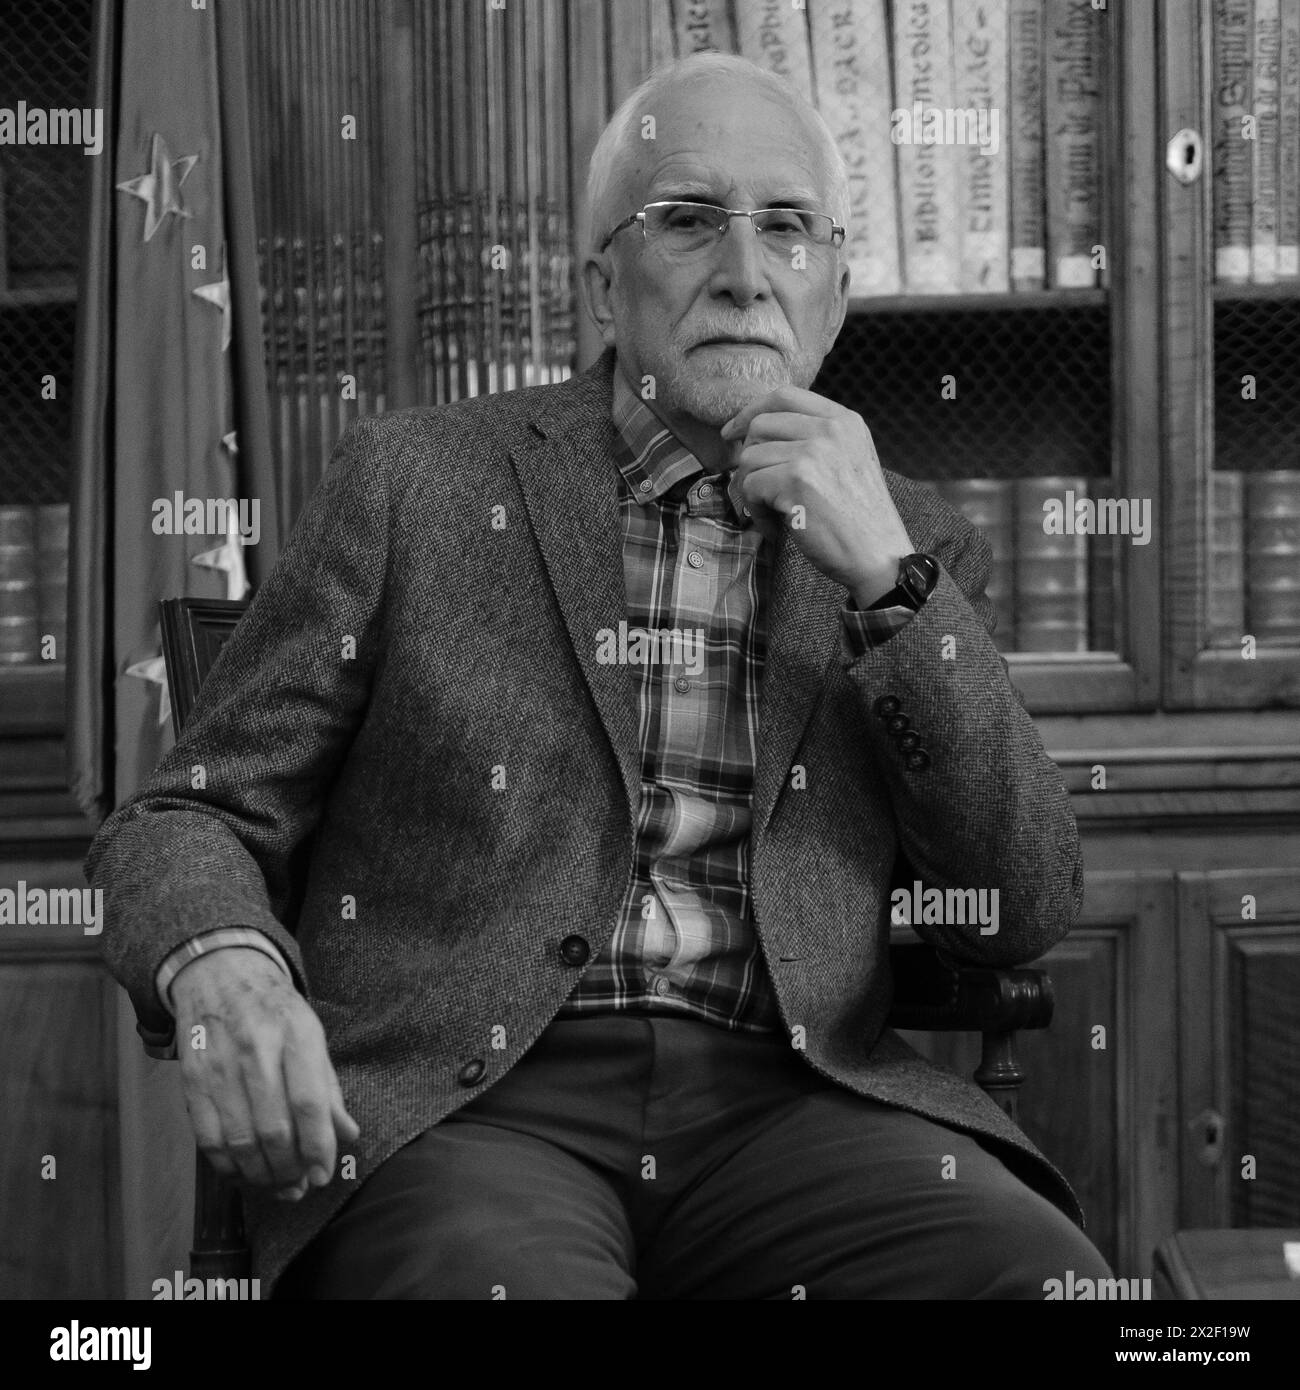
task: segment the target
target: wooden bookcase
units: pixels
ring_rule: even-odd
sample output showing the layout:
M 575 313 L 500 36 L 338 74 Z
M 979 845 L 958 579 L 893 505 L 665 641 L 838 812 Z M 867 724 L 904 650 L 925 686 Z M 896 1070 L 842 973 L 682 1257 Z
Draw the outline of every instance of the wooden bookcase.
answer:
M 1253 660 L 1207 642 L 1208 481 L 1214 462 L 1215 308 L 1228 299 L 1300 305 L 1300 283 L 1232 290 L 1213 285 L 1210 159 L 1211 0 L 1158 0 L 1109 7 L 1104 170 L 1110 282 L 1106 290 L 1046 292 L 1034 302 L 1073 313 L 1109 313 L 1111 463 L 1118 495 L 1152 498 L 1155 534 L 1149 546 L 1121 545 L 1115 603 L 1119 638 L 1114 652 L 1009 656 L 1013 675 L 1070 787 L 1083 837 L 1089 892 L 1077 931 L 1045 959 L 1057 985 L 1058 1015 L 1049 1033 L 1024 1040 L 1031 1073 L 1023 1108 L 1024 1125 L 1076 1182 L 1099 1245 L 1124 1276 L 1150 1275 L 1153 1248 L 1175 1228 L 1300 1223 L 1300 1038 L 1294 1001 L 1300 936 L 1300 650 L 1261 646 Z M 585 165 L 603 122 L 653 64 L 650 7 L 625 0 L 571 0 L 572 160 L 575 220 L 581 221 Z M 1026 311 L 1030 295 L 1016 294 L 855 300 L 850 315 L 998 316 Z M 1183 184 L 1166 167 L 1167 147 L 1176 132 L 1198 131 L 1207 154 L 1200 178 Z M 973 1041 L 913 1038 L 926 1052 L 970 1071 Z M 594 360 L 599 344 L 581 315 L 579 368 Z M 1242 1177 L 1244 1153 L 1255 1153 L 1260 1176 Z M 1242 920 L 1244 896 L 1256 897 L 1256 919 Z

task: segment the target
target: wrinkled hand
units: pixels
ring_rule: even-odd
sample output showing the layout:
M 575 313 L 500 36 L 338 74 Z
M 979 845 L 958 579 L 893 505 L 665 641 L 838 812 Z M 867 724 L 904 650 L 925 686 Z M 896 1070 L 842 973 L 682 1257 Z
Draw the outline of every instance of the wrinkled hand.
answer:
M 339 1144 L 351 1144 L 361 1133 L 347 1112 L 318 1017 L 273 960 L 254 948 L 226 947 L 194 960 L 177 974 L 171 985 L 184 1092 L 198 1146 L 219 1173 L 276 1190 L 280 1199 L 297 1201 L 310 1186 L 324 1186 L 332 1177 Z M 202 1027 L 202 1046 L 196 1046 L 195 1026 Z
M 784 385 L 751 402 L 721 428 L 722 437 L 733 443 L 737 482 L 757 525 L 770 535 L 775 524 L 788 523 L 792 539 L 818 570 L 845 586 L 863 608 L 894 587 L 901 559 L 915 550 L 889 492 L 868 427 L 860 415 L 810 391 Z

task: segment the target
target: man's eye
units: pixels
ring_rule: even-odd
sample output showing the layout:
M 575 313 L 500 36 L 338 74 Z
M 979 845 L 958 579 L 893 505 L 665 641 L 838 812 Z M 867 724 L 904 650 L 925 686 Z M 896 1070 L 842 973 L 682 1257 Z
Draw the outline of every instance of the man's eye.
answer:
M 675 230 L 695 230 L 705 225 L 703 216 L 694 210 L 678 209 L 669 214 L 666 225 Z
M 800 214 L 794 211 L 777 209 L 769 212 L 766 219 L 765 230 L 783 235 L 803 235 L 807 233 L 804 221 Z

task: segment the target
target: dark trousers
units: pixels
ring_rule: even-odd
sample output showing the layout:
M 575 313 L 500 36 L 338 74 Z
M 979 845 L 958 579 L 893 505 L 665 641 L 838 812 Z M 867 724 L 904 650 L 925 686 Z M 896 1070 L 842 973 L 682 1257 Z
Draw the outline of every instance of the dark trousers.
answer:
M 278 1283 L 275 1297 L 418 1299 L 701 1299 L 1042 1298 L 1046 1279 L 1110 1277 L 1101 1255 L 1069 1219 L 971 1138 L 905 1112 L 857 1096 L 818 1076 L 782 1038 L 735 1034 L 696 1020 L 613 1014 L 555 1022 L 504 1078 L 385 1161 Z

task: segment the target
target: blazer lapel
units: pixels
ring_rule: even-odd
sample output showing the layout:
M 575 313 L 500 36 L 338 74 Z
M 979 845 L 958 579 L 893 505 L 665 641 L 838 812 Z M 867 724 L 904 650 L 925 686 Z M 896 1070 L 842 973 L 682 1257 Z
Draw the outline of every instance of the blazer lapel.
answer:
M 817 571 L 803 555 L 785 527 L 773 574 L 767 658 L 763 678 L 751 834 L 752 841 L 765 831 L 820 692 L 827 679 L 831 663 L 839 659 L 839 611 L 846 597 L 843 588 Z
M 612 354 L 608 354 L 572 383 L 570 390 L 552 400 L 530 423 L 533 439 L 510 450 L 510 459 L 522 491 L 529 518 L 560 611 L 578 661 L 617 759 L 634 825 L 639 811 L 641 776 L 636 686 L 628 667 L 596 661 L 599 630 L 616 629 L 628 612 L 617 504 L 617 473 L 611 458 L 615 434 L 612 419 Z

